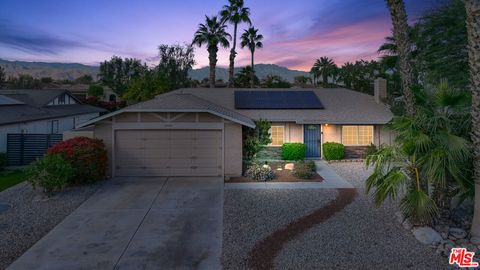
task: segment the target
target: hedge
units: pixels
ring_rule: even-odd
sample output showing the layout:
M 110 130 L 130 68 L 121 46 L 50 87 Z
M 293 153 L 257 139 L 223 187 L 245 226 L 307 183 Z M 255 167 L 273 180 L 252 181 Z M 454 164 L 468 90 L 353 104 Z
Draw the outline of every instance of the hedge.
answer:
M 282 146 L 282 158 L 285 160 L 302 160 L 306 157 L 305 156 L 307 150 L 307 146 L 305 144 L 301 143 L 284 143 Z
M 345 153 L 345 149 L 344 145 L 340 143 L 331 142 L 327 142 L 323 144 L 323 154 L 325 159 L 328 160 L 340 160 L 344 158 Z

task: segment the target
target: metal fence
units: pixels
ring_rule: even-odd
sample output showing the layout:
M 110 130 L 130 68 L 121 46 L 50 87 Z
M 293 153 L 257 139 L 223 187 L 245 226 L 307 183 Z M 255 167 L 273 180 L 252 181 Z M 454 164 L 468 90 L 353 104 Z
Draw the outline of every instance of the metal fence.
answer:
M 43 156 L 46 152 L 48 148 L 54 145 L 59 142 L 61 142 L 63 138 L 63 134 L 7 134 L 7 158 L 9 166 L 18 166 L 27 165 L 34 161 L 38 158 Z

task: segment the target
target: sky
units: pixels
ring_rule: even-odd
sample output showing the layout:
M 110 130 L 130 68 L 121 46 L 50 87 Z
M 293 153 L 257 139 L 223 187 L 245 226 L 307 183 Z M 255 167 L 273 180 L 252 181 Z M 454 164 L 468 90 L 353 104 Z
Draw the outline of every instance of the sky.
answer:
M 113 55 L 138 58 L 152 65 L 157 61 L 158 44 L 190 43 L 199 23 L 205 21 L 205 15 L 216 15 L 227 0 L 185 0 L 181 1 L 145 0 L 2 0 L 0 11 L 0 58 L 10 60 L 56 62 L 72 62 L 97 65 L 102 61 L 110 59 Z M 251 9 L 252 23 L 264 37 L 264 48 L 259 50 L 255 54 L 256 63 L 278 64 L 292 69 L 309 70 L 315 59 L 325 55 L 331 58 L 339 65 L 349 61 L 364 59 L 374 59 L 378 57 L 377 50 L 386 35 L 390 35 L 392 26 L 388 10 L 383 0 L 245 0 L 245 5 Z M 414 22 L 425 10 L 439 4 L 439 0 L 405 0 L 407 12 L 410 22 Z M 208 54 L 204 46 L 195 50 L 196 69 L 208 65 Z M 237 48 L 236 66 L 248 65 L 250 60 L 249 50 Z M 218 57 L 218 66 L 228 66 L 228 49 L 220 49 Z M 239 35 L 248 25 L 243 24 L 239 26 Z

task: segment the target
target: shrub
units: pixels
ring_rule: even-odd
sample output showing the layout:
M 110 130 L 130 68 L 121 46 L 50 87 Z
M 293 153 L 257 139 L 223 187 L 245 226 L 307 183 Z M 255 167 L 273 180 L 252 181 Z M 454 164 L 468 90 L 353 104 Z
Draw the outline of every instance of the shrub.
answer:
M 275 175 L 274 172 L 269 165 L 253 164 L 251 165 L 250 165 L 246 172 L 246 176 L 258 181 L 268 181 L 273 179 Z
M 316 165 L 314 161 L 313 160 L 309 160 L 304 162 L 308 169 L 310 169 L 312 172 L 316 172 Z
M 7 157 L 6 153 L 0 153 L 0 172 L 4 170 L 7 165 Z
M 47 153 L 58 153 L 67 161 L 71 164 L 75 171 L 75 175 L 72 183 L 76 184 L 94 182 L 105 178 L 108 160 L 104 144 L 101 140 L 84 137 L 76 137 L 71 139 L 61 142 L 48 149 Z
M 43 191 L 48 194 L 52 192 L 62 190 L 66 186 L 69 181 L 74 175 L 74 170 L 70 164 L 60 154 L 52 153 L 50 154 L 46 154 L 43 158 L 36 161 L 29 165 L 25 170 L 26 179 L 31 183 L 34 189 L 38 187 L 43 188 Z
M 298 178 L 303 179 L 311 179 L 314 174 L 314 172 L 309 164 L 305 162 L 299 162 L 296 164 L 292 174 Z
M 100 97 L 104 95 L 104 90 L 102 86 L 93 84 L 89 86 L 88 90 L 88 94 L 89 96 Z
M 331 142 L 327 142 L 323 144 L 323 150 L 324 158 L 327 160 L 340 160 L 344 158 L 345 150 L 344 145 L 340 143 Z
M 307 148 L 306 144 L 300 143 L 284 143 L 282 146 L 282 158 L 285 160 L 303 160 L 305 156 Z

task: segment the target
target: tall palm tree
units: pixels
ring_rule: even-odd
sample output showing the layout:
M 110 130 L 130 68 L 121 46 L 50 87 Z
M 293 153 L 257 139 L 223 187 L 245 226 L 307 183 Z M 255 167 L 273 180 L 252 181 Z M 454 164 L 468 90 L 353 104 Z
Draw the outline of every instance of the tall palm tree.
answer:
M 327 57 L 322 57 L 318 59 L 314 63 L 313 67 L 315 71 L 316 69 L 317 76 L 322 76 L 324 86 L 328 84 L 328 77 L 330 76 L 334 76 L 337 68 L 333 60 Z
M 392 20 L 394 39 L 396 42 L 399 60 L 400 72 L 402 80 L 402 89 L 405 100 L 407 114 L 411 116 L 415 114 L 415 104 L 412 89 L 414 82 L 413 68 L 411 60 L 411 44 L 409 36 L 409 27 L 407 21 L 407 16 L 403 0 L 386 0 L 386 2 L 390 12 Z
M 474 174 L 473 179 L 475 183 L 475 208 L 471 231 L 472 236 L 471 241 L 477 244 L 480 244 L 480 4 L 478 0 L 464 0 L 467 17 L 466 23 L 467 27 L 469 50 L 469 61 L 470 69 L 472 101 L 471 108 L 472 127 L 471 136 L 473 147 L 473 162 Z
M 219 45 L 225 48 L 228 48 L 230 44 L 228 40 L 232 37 L 225 30 L 226 26 L 219 21 L 216 16 L 209 17 L 205 15 L 205 23 L 199 24 L 198 29 L 195 33 L 193 38 L 192 44 L 196 45 L 200 47 L 204 44 L 208 45 L 207 46 L 207 50 L 209 54 L 209 66 L 210 70 L 209 79 L 210 88 L 215 88 L 215 72 L 217 60 L 217 54 Z
M 316 68 L 312 66 L 312 68 L 310 70 L 310 74 L 311 74 L 313 78 L 312 81 L 313 85 L 316 85 L 317 81 L 317 78 L 318 70 L 314 69 Z
M 255 27 L 251 27 L 248 29 L 244 30 L 244 32 L 241 37 L 241 48 L 248 47 L 251 53 L 251 65 L 252 71 L 250 74 L 250 84 L 252 89 L 254 86 L 254 78 L 255 74 L 254 67 L 254 55 L 256 48 L 263 48 L 263 42 L 262 44 L 263 36 L 264 35 L 258 34 L 258 29 L 253 28 Z
M 225 5 L 220 12 L 222 23 L 228 22 L 233 24 L 234 28 L 233 33 L 233 44 L 230 53 L 229 62 L 230 60 L 229 71 L 229 78 L 228 87 L 234 87 L 234 65 L 236 54 L 235 48 L 236 50 L 237 30 L 238 24 L 243 22 L 251 25 L 251 21 L 249 17 L 250 13 L 250 8 L 244 7 L 244 0 L 229 0 L 229 5 Z

